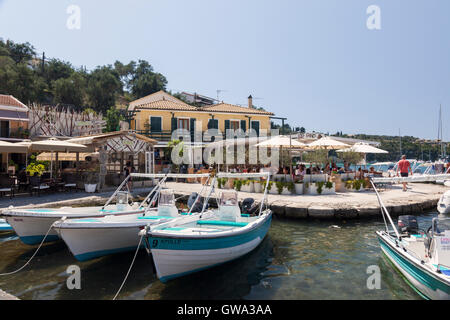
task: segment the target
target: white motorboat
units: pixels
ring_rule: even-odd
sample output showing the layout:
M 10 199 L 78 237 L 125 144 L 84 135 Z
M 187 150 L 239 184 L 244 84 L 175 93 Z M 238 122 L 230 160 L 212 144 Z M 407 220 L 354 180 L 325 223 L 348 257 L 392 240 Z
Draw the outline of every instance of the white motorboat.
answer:
M 139 214 L 144 212 L 145 208 L 137 203 L 130 205 L 128 202 L 128 193 L 121 191 L 128 181 L 130 177 L 129 175 L 121 184 L 107 201 L 104 206 L 88 207 L 69 207 L 53 208 L 23 209 L 10 207 L 1 214 L 11 226 L 19 237 L 23 243 L 30 245 L 40 244 L 45 238 L 45 242 L 56 241 L 60 239 L 55 230 L 51 228 L 54 223 L 63 218 L 96 218 L 103 217 L 107 215 L 116 215 L 118 216 Z M 116 198 L 116 204 L 109 203 Z M 158 175 L 162 178 L 166 175 Z
M 374 189 L 378 198 L 386 227 L 386 230 L 376 232 L 382 250 L 388 259 L 400 272 L 406 279 L 408 284 L 419 294 L 423 297 L 429 299 L 450 299 L 450 219 L 445 217 L 434 218 L 430 227 L 426 231 L 419 229 L 416 217 L 412 216 L 400 216 L 398 220 L 398 225 L 396 226 L 382 201 L 374 184 L 373 185 Z
M 165 189 L 161 190 L 163 184 L 159 184 L 158 189 L 154 191 L 150 204 L 158 198 L 158 208 L 153 208 L 147 207 L 145 211 L 140 213 L 123 216 L 108 215 L 102 218 L 76 219 L 69 219 L 56 222 L 54 228 L 58 234 L 65 242 L 76 259 L 80 261 L 84 261 L 103 256 L 121 252 L 131 251 L 136 249 L 140 241 L 138 234 L 140 230 L 149 225 L 153 225 L 185 216 L 176 208 L 174 192 L 170 189 Z M 207 173 L 195 177 L 210 177 Z M 185 213 L 189 215 L 192 211 Z M 166 175 L 166 177 L 171 177 L 171 175 Z
M 140 232 L 141 236 L 145 236 L 145 245 L 151 252 L 156 270 L 157 276 L 162 282 L 219 265 L 241 257 L 256 248 L 262 242 L 270 227 L 273 213 L 267 207 L 267 187 L 271 173 L 249 174 L 231 174 L 219 173 L 216 177 L 238 178 L 242 179 L 255 178 L 266 178 L 267 180 L 264 196 L 259 206 L 253 206 L 253 214 L 242 214 L 238 202 L 236 191 L 225 191 L 219 196 L 218 209 L 206 212 L 202 210 L 201 214 L 189 216 L 179 220 L 171 221 L 150 227 Z M 207 198 L 206 203 L 214 189 L 214 183 L 212 183 L 211 191 Z M 262 210 L 265 204 L 267 209 Z

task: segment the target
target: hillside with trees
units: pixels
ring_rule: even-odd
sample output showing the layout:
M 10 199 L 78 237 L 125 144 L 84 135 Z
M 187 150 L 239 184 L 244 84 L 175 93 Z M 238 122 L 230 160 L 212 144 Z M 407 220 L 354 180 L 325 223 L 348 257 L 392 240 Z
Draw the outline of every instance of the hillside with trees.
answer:
M 12 95 L 27 104 L 35 103 L 44 104 L 61 104 L 72 105 L 78 108 L 90 108 L 105 115 L 110 107 L 123 104 L 149 94 L 166 89 L 167 79 L 160 73 L 155 72 L 150 63 L 144 60 L 132 61 L 127 64 L 117 61 L 113 64 L 98 66 L 90 72 L 81 67 L 77 68 L 69 62 L 54 58 L 44 60 L 38 56 L 35 48 L 29 43 L 16 43 L 10 40 L 0 40 L 0 93 Z

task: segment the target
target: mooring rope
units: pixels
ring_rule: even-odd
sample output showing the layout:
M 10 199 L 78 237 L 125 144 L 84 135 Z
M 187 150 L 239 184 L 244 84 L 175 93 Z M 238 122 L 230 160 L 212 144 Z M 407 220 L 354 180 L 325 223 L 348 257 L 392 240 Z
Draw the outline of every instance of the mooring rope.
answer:
M 37 253 L 42 246 L 51 230 L 56 222 L 54 222 L 50 227 L 42 240 L 39 246 L 34 253 L 30 259 L 20 268 L 12 272 L 0 274 L 0 276 L 12 275 L 22 270 L 23 269 L 30 263 Z
M 146 233 L 147 232 L 143 232 L 140 238 L 140 240 L 135 252 L 135 254 L 132 261 L 127 273 L 119 289 L 115 295 L 113 299 L 113 300 L 117 300 L 116 299 L 123 287 L 126 281 L 133 266 L 136 258 L 137 254 L 139 251 L 142 241 L 143 238 Z M 148 226 L 144 229 L 147 230 Z

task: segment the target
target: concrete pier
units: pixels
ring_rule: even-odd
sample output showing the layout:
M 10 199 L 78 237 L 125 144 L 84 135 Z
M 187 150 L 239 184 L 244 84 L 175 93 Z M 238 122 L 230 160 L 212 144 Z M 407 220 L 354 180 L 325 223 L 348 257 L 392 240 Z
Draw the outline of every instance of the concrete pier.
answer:
M 269 205 L 275 216 L 300 219 L 346 219 L 369 218 L 381 215 L 380 208 L 375 192 L 373 190 L 365 191 L 338 193 L 330 195 L 288 195 L 268 194 L 268 201 Z M 379 192 L 383 202 L 392 216 L 396 216 L 404 214 L 419 213 L 431 210 L 436 209 L 437 203 L 442 194 L 450 188 L 441 185 L 426 183 L 409 183 L 407 192 L 403 192 L 401 185 L 395 185 Z M 196 184 L 189 185 L 189 192 L 186 191 L 186 184 L 168 182 L 167 187 L 174 189 L 178 196 L 200 191 L 201 186 Z M 257 202 L 262 199 L 263 193 L 254 193 L 238 192 L 239 201 L 252 196 Z M 216 189 L 216 193 L 221 191 Z
M 268 200 L 269 206 L 276 216 L 297 219 L 354 219 L 380 216 L 380 208 L 375 191 L 365 191 L 338 193 L 330 195 L 288 195 L 268 194 Z M 392 216 L 414 213 L 419 213 L 436 209 L 437 203 L 442 194 L 450 188 L 441 185 L 426 183 L 409 183 L 407 192 L 402 191 L 401 185 L 395 185 L 379 192 L 382 199 Z M 10 200 L 0 203 L 0 213 L 10 205 L 25 208 L 34 208 L 89 205 L 94 206 L 102 206 L 113 192 L 106 192 L 99 194 L 74 193 L 63 195 L 70 200 L 61 200 L 61 193 L 57 196 L 42 196 L 38 202 L 36 198 L 24 199 Z M 199 184 L 191 184 L 168 182 L 166 187 L 174 189 L 176 197 L 185 196 L 181 201 L 186 202 L 191 192 L 199 192 L 203 187 Z M 256 193 L 238 192 L 239 201 L 251 197 L 257 202 L 261 201 L 263 193 Z M 133 191 L 133 195 L 146 195 L 150 189 L 137 189 Z M 211 204 L 216 203 L 213 198 Z M 216 190 L 217 195 L 221 190 Z M 31 201 L 36 202 L 31 205 Z

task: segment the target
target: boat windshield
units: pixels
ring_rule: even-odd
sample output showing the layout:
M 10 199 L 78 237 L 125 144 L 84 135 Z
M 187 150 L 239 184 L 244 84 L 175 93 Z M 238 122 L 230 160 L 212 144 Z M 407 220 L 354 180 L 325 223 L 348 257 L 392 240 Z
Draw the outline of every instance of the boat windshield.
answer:
M 161 206 L 161 205 L 166 206 L 171 206 L 175 205 L 175 199 L 173 191 L 174 190 L 168 189 L 164 190 L 161 190 L 159 198 L 159 202 L 158 205 Z
M 116 203 L 119 204 L 127 204 L 128 202 L 128 192 L 119 191 L 121 192 L 117 192 L 116 199 Z
M 236 192 L 223 192 L 220 197 L 219 205 L 222 206 L 236 206 L 238 205 L 238 201 L 237 194 Z
M 439 236 L 443 236 L 446 234 L 450 233 L 450 218 L 434 218 L 433 221 L 433 235 Z

